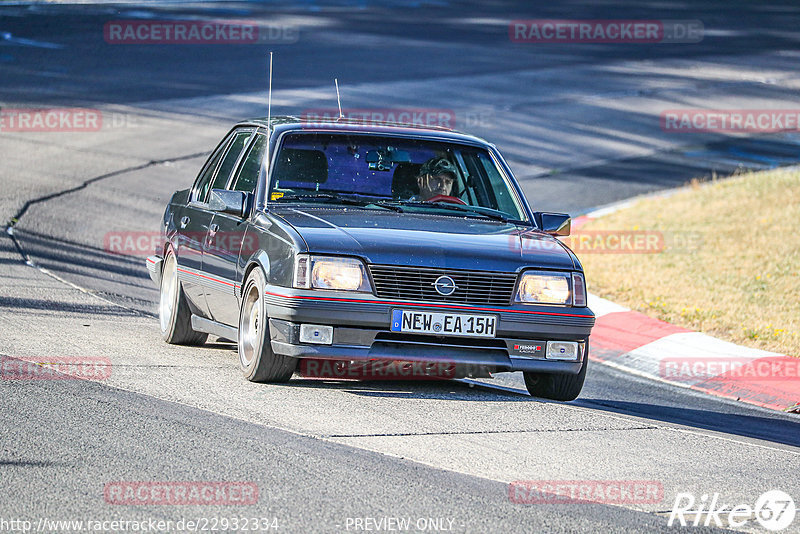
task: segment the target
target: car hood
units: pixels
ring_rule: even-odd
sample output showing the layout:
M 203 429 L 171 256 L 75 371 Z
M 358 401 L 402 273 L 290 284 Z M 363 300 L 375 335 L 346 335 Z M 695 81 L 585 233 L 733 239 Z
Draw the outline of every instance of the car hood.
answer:
M 374 264 L 391 264 L 454 269 L 469 269 L 513 272 L 527 265 L 547 269 L 571 270 L 576 268 L 569 251 L 556 239 L 531 228 L 497 221 L 467 217 L 406 213 L 357 208 L 304 207 L 300 208 L 283 207 L 270 211 L 275 215 L 280 216 L 299 232 L 311 253 L 359 256 Z

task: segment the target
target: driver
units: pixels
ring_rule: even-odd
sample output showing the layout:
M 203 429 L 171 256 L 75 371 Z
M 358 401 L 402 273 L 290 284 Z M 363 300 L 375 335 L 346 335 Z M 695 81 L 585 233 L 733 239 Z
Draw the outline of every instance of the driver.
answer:
M 426 201 L 432 198 L 440 195 L 451 196 L 453 187 L 457 174 L 455 166 L 444 157 L 433 157 L 422 164 L 417 180 L 419 190 L 419 194 L 415 196 L 414 200 L 419 200 Z

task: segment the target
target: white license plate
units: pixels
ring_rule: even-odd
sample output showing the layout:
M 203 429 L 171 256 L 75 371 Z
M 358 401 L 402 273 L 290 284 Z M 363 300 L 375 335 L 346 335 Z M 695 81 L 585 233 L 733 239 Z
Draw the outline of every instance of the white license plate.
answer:
M 497 316 L 447 313 L 434 313 L 421 311 L 393 310 L 392 316 L 391 331 L 440 335 L 478 337 L 496 337 Z

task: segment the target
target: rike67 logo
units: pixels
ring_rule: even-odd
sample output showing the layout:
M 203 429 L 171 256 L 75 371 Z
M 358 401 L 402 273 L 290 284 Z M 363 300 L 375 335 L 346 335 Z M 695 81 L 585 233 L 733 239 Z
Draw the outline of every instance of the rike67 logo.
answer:
M 742 503 L 732 506 L 721 501 L 719 493 L 701 495 L 698 500 L 693 493 L 685 492 L 677 493 L 668 521 L 668 526 L 692 527 L 707 527 L 711 526 L 733 528 L 741 528 L 754 519 L 762 527 L 771 531 L 780 531 L 791 525 L 795 518 L 796 512 L 795 502 L 789 494 L 779 490 L 770 490 L 758 497 L 754 504 Z

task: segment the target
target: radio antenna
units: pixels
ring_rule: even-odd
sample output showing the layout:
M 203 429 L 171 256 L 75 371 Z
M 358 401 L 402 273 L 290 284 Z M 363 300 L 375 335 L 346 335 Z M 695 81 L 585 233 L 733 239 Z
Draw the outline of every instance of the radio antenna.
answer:
M 337 100 L 339 112 L 339 117 L 337 118 L 341 119 L 344 118 L 342 111 L 340 96 L 338 83 L 338 79 L 336 77 L 335 79 L 335 83 L 337 96 Z
M 273 53 L 271 50 L 269 53 L 269 79 L 268 102 L 268 128 L 270 127 L 271 117 L 271 107 L 272 81 L 273 59 Z

